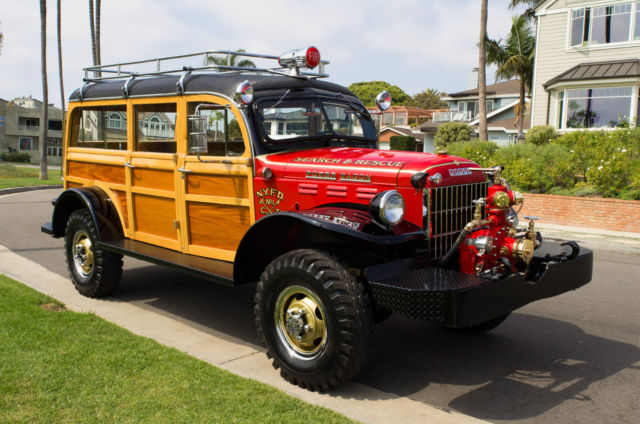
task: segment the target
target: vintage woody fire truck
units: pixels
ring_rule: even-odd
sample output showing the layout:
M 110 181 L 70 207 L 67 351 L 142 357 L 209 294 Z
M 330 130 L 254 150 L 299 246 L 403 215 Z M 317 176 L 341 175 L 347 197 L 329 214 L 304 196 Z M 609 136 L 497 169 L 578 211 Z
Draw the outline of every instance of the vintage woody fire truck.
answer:
M 52 220 L 41 229 L 55 237 L 64 237 L 65 256 L 72 282 L 81 294 L 92 297 L 110 296 L 119 285 L 124 255 L 166 266 L 230 286 L 257 282 L 255 301 L 256 329 L 274 365 L 288 381 L 311 390 L 328 390 L 354 377 L 363 365 L 370 346 L 374 323 L 394 312 L 449 328 L 478 332 L 495 328 L 514 310 L 530 302 L 575 289 L 591 281 L 593 253 L 573 242 L 547 242 L 535 229 L 533 217 L 521 228 L 514 210 L 524 200 L 502 176 L 502 167 L 482 168 L 471 161 L 442 152 L 436 154 L 377 150 L 377 129 L 361 101 L 346 88 L 323 81 L 325 64 L 316 48 L 312 47 L 276 56 L 220 51 L 87 68 L 84 84 L 71 95 L 65 136 L 64 191 L 54 202 Z M 210 65 L 207 59 L 211 54 L 244 56 L 278 63 L 273 67 L 250 68 Z M 194 57 L 205 58 L 202 66 L 161 69 L 164 63 Z M 391 103 L 388 93 L 380 93 L 376 103 L 383 112 Z M 158 66 L 153 71 L 131 71 L 140 64 Z

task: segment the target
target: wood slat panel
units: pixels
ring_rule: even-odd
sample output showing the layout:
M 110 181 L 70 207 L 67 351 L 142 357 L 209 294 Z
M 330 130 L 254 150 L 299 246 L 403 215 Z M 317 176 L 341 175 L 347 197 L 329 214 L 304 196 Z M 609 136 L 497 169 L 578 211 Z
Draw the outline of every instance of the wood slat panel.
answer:
M 192 194 L 215 195 L 215 196 L 237 198 L 248 198 L 248 182 L 247 177 L 242 176 L 207 175 L 203 174 L 189 174 L 187 177 L 187 193 Z
M 91 163 L 76 162 L 68 161 L 67 164 L 67 175 L 86 179 L 112 183 L 121 184 L 125 184 L 125 177 L 124 166 L 107 165 Z
M 132 176 L 132 185 L 138 187 L 143 187 L 169 191 L 174 191 L 174 175 L 173 171 L 165 171 L 152 169 L 134 168 Z
M 138 231 L 167 238 L 177 241 L 177 233 L 174 227 L 174 221 L 176 218 L 175 201 L 173 199 L 154 197 L 138 194 L 133 194 L 133 200 L 135 211 L 135 229 Z
M 114 190 L 112 191 L 115 195 L 121 209 L 123 215 L 122 217 L 124 221 L 126 229 L 127 227 L 128 229 L 128 207 L 127 202 L 126 191 Z
M 189 202 L 187 206 L 189 225 L 189 235 L 191 244 L 202 246 L 228 250 L 236 250 L 241 239 L 250 226 L 250 217 L 249 208 L 225 205 L 216 205 L 194 202 Z

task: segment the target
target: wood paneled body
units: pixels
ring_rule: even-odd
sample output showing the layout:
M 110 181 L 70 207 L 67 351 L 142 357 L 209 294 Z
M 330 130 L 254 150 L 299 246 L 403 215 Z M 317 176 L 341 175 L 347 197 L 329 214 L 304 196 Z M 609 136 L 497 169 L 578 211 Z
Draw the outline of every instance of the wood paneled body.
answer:
M 72 161 L 67 161 L 67 176 L 88 180 L 119 184 L 125 184 L 125 174 L 123 166 L 110 165 Z
M 243 207 L 195 202 L 188 202 L 187 214 L 189 219 L 189 237 L 192 245 L 234 251 L 236 250 L 241 239 L 251 225 L 250 218 L 249 208 Z
M 70 116 L 76 108 L 84 109 L 106 105 L 126 105 L 126 145 L 120 145 L 121 149 L 87 145 L 70 147 L 69 137 L 77 136 L 68 125 L 65 162 L 65 187 L 95 186 L 105 191 L 119 211 L 125 236 L 143 242 L 195 255 L 233 262 L 240 241 L 255 219 L 253 200 L 253 172 L 248 132 L 241 112 L 225 98 L 208 95 L 139 98 L 120 100 L 90 101 L 69 104 Z M 245 146 L 239 156 L 206 156 L 206 163 L 188 154 L 187 131 L 187 106 L 199 102 L 216 104 L 227 109 L 238 122 Z M 142 129 L 137 111 L 154 104 L 175 104 L 174 152 L 136 150 L 136 140 Z

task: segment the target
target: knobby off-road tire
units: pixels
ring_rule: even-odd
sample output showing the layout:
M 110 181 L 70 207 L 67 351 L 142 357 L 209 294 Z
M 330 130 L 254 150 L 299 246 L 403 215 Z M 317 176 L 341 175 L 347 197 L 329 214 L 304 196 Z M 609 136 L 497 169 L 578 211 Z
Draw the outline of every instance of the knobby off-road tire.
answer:
M 272 358 L 274 368 L 281 370 L 281 376 L 292 383 L 310 390 L 329 390 L 353 378 L 365 363 L 372 339 L 373 317 L 371 302 L 362 284 L 339 262 L 322 252 L 308 249 L 301 249 L 284 254 L 273 261 L 264 271 L 257 286 L 254 310 L 257 332 L 267 351 L 267 357 Z
M 80 209 L 71 213 L 67 222 L 65 236 L 65 257 L 68 271 L 76 290 L 84 296 L 95 298 L 107 296 L 114 292 L 120 283 L 123 261 L 120 255 L 97 248 L 98 230 L 95 226 L 88 210 Z

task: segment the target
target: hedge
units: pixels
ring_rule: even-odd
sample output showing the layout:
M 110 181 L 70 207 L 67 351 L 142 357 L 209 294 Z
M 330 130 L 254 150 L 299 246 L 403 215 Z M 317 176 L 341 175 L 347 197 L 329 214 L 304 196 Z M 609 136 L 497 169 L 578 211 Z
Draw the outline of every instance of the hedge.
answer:
M 531 144 L 518 144 L 500 148 L 492 142 L 480 141 L 451 143 L 447 148 L 450 154 L 471 159 L 483 166 L 501 165 L 505 167 L 504 175 L 512 185 L 523 191 L 535 193 L 549 193 L 571 195 L 594 196 L 640 200 L 640 129 L 621 129 L 613 131 L 588 131 L 572 132 L 541 145 Z
M 29 163 L 31 159 L 31 155 L 29 153 L 13 152 L 3 152 L 5 153 L 0 153 L 0 159 L 5 162 L 22 162 Z
M 390 136 L 390 150 L 409 151 L 416 151 L 416 138 L 409 136 Z

